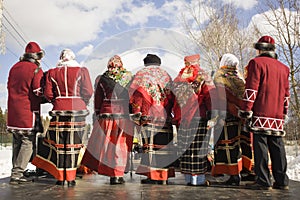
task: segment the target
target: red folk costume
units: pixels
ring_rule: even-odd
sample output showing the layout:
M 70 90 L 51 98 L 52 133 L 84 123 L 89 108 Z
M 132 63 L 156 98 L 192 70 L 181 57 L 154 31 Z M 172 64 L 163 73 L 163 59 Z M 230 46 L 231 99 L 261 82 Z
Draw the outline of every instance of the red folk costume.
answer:
M 36 133 L 41 130 L 36 129 L 35 122 L 38 118 L 40 114 L 40 105 L 42 101 L 42 89 L 40 83 L 44 73 L 40 67 L 40 61 L 44 55 L 44 52 L 36 42 L 29 42 L 25 48 L 25 52 L 18 62 L 10 69 L 7 85 L 8 93 L 8 103 L 7 130 L 13 134 L 13 145 L 12 166 L 13 164 L 10 183 L 13 184 L 18 184 L 23 182 L 27 182 L 27 179 L 22 178 L 24 169 L 25 170 L 35 148 L 35 141 Z
M 149 53 L 144 60 L 145 67 L 137 72 L 130 87 L 130 95 L 131 93 L 130 102 L 132 107 L 133 113 L 141 113 L 141 122 L 140 120 L 143 146 L 143 153 L 141 162 L 135 173 L 147 176 L 147 179 L 142 180 L 142 183 L 152 183 L 157 182 L 162 183 L 166 182 L 169 177 L 175 177 L 174 169 L 169 167 L 172 162 L 171 155 L 172 148 L 171 142 L 173 139 L 173 134 L 171 120 L 171 111 L 173 104 L 173 99 L 174 97 L 170 91 L 172 81 L 170 76 L 166 71 L 159 67 L 161 61 L 159 57 Z
M 82 67 L 76 62 L 74 53 L 70 49 L 66 49 L 61 52 L 59 63 L 58 63 L 56 68 L 50 69 L 47 73 L 44 96 L 53 104 L 53 109 L 49 113 L 51 117 L 50 125 L 42 143 L 39 143 L 37 155 L 34 159 L 32 163 L 38 167 L 47 171 L 57 179 L 57 184 L 63 184 L 66 179 L 68 184 L 75 185 L 76 171 L 78 165 L 77 161 L 79 152 L 82 146 L 82 136 L 85 130 L 85 118 L 89 113 L 86 106 L 93 93 L 93 90 L 88 70 L 84 67 Z
M 207 170 L 207 160 L 208 144 L 209 138 L 207 135 L 207 114 L 211 109 L 211 104 L 209 91 L 212 87 L 206 82 L 207 78 L 207 75 L 203 69 L 201 69 L 199 64 L 200 54 L 188 56 L 184 57 L 185 66 L 174 80 L 174 85 L 173 89 L 176 101 L 175 101 L 173 109 L 174 115 L 174 121 L 177 126 L 178 131 L 178 143 L 179 149 L 178 153 L 180 157 L 180 171 L 185 175 L 186 183 L 189 185 L 206 185 L 205 175 L 204 175 Z
M 36 117 L 34 113 L 40 114 L 40 107 L 42 91 L 41 85 L 40 83 L 43 76 L 43 70 L 38 66 L 40 65 L 36 60 L 38 56 L 43 57 L 42 51 L 38 45 L 34 42 L 30 42 L 27 46 L 25 50 L 25 54 L 20 59 L 10 70 L 9 75 L 7 86 L 8 92 L 8 108 L 7 129 L 15 130 L 32 131 Z M 32 55 L 39 51 L 41 55 Z
M 232 54 L 224 54 L 221 59 L 220 63 L 220 67 L 217 71 L 214 77 L 214 81 L 217 95 L 219 117 L 224 121 L 224 125 L 222 126 L 222 130 L 215 129 L 215 137 L 216 143 L 214 149 L 214 164 L 212 168 L 212 175 L 223 174 L 231 175 L 230 179 L 225 182 L 225 184 L 232 185 L 240 185 L 240 173 L 244 167 L 250 173 L 252 164 L 251 161 L 252 157 L 250 132 L 244 132 L 241 119 L 238 116 L 238 111 L 242 103 L 242 100 L 245 89 L 245 83 L 244 79 L 240 74 L 237 67 L 239 63 L 238 59 Z
M 124 175 L 132 147 L 133 133 L 133 124 L 129 118 L 130 111 L 129 106 L 129 96 L 127 87 L 132 78 L 132 74 L 124 68 L 120 57 L 116 55 L 108 61 L 108 70 L 96 78 L 94 100 L 94 109 L 96 118 L 94 122 L 92 133 L 89 139 L 88 145 L 82 160 L 82 164 L 99 173 L 110 177 L 110 184 L 120 184 L 124 183 L 123 175 Z
M 262 36 L 254 46 L 258 51 L 258 56 L 249 61 L 247 68 L 246 86 L 241 109 L 239 112 L 240 117 L 250 120 L 250 127 L 253 132 L 254 160 L 255 162 L 255 172 L 258 178 L 255 184 L 261 188 L 269 188 L 272 184 L 270 176 L 271 176 L 268 165 L 269 159 L 268 152 L 270 155 L 272 166 L 272 174 L 275 181 L 273 185 L 273 189 L 288 189 L 289 180 L 286 172 L 287 166 L 286 156 L 283 139 L 282 137 L 285 135 L 284 126 L 284 120 L 287 113 L 289 98 L 289 68 L 278 60 L 275 52 L 275 42 L 273 38 L 269 36 Z

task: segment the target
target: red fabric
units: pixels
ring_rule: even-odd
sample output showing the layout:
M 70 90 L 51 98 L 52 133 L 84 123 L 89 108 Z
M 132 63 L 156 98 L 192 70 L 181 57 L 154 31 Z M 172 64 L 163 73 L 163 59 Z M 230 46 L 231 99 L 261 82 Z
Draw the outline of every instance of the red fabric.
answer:
M 42 51 L 39 45 L 35 42 L 29 42 L 26 47 L 25 49 L 25 53 L 38 53 Z
M 47 170 L 53 177 L 59 181 L 65 181 L 63 180 L 71 181 L 76 179 L 76 176 L 77 168 L 69 168 L 66 170 L 65 170 L 62 168 L 58 168 L 50 162 L 47 161 L 38 156 L 36 156 L 31 163 L 39 168 L 47 169 Z
M 192 62 L 200 60 L 200 55 L 199 54 L 195 54 L 193 55 L 185 56 L 184 61 L 187 62 Z
M 221 165 L 223 164 L 213 165 L 212 168 L 211 172 L 212 176 L 216 175 L 215 172 L 218 172 L 218 174 L 222 174 L 235 175 L 239 174 L 243 167 L 242 159 L 240 159 L 239 158 L 238 163 L 229 165 L 227 164 Z
M 95 121 L 92 133 L 88 143 L 87 148 L 83 157 L 81 163 L 91 169 L 98 172 L 100 174 L 113 177 L 116 176 L 123 176 L 125 171 L 129 156 L 132 148 L 133 132 L 133 124 L 127 120 L 123 119 L 117 120 L 102 119 L 98 121 Z
M 84 67 L 57 67 L 48 71 L 46 80 L 45 93 L 45 97 L 49 100 L 53 102 L 53 110 L 86 110 L 86 102 L 83 100 L 89 100 L 93 93 L 93 89 L 88 70 Z
M 253 111 L 254 122 L 253 126 L 260 128 L 266 129 L 283 130 L 282 124 L 284 120 L 284 115 L 287 114 L 288 103 L 289 95 L 289 68 L 282 63 L 275 59 L 268 57 L 256 57 L 250 61 L 247 67 L 248 71 L 246 81 L 246 89 L 241 110 L 247 111 Z M 263 123 L 268 121 L 269 123 Z
M 266 43 L 275 44 L 275 40 L 270 36 L 262 36 L 258 41 L 258 43 Z
M 160 168 L 154 169 L 148 166 L 143 165 L 139 165 L 136 171 L 137 174 L 144 175 L 148 177 L 149 179 L 154 180 L 168 180 L 168 178 L 175 177 L 175 172 L 174 168 L 170 168 L 166 169 Z
M 170 91 L 169 87 L 171 83 L 171 78 L 166 71 L 157 66 L 148 66 L 137 72 L 133 81 L 130 87 L 130 103 L 133 109 L 133 113 L 141 112 L 143 116 L 162 117 L 163 118 L 170 117 L 171 109 L 173 105 L 174 95 Z
M 35 118 L 34 111 L 40 111 L 41 98 L 35 95 L 40 95 L 41 88 L 40 83 L 43 76 L 43 72 L 42 69 L 37 70 L 38 66 L 32 62 L 22 61 L 15 64 L 11 69 L 9 73 L 8 81 L 7 85 L 8 93 L 8 113 L 7 124 L 8 128 L 30 129 L 33 127 Z

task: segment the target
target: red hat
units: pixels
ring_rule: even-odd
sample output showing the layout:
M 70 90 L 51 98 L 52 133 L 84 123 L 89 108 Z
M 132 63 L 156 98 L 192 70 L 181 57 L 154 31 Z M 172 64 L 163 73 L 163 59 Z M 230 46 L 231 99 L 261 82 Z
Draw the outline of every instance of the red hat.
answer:
M 29 42 L 26 47 L 25 49 L 25 53 L 38 53 L 42 51 L 40 47 L 37 43 L 33 42 Z
M 258 50 L 270 51 L 274 51 L 275 49 L 275 40 L 270 36 L 265 35 L 267 36 L 262 36 L 258 41 L 258 42 L 254 44 L 254 48 Z
M 36 42 L 29 42 L 26 46 L 25 51 L 25 55 L 26 53 L 29 57 L 30 56 L 35 59 L 40 59 L 44 56 L 44 52 Z
M 195 54 L 193 55 L 185 56 L 184 59 L 185 65 L 188 66 L 196 64 L 200 65 L 199 64 L 200 56 L 199 54 Z

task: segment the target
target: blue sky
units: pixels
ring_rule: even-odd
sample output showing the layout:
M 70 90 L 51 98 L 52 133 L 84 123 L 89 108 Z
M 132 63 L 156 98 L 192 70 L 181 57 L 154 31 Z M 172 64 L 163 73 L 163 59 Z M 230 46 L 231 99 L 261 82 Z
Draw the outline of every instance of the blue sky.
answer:
M 138 0 L 91 0 L 87 1 L 77 0 L 28 0 L 24 1 L 14 0 L 4 0 L 4 14 L 2 30 L 5 34 L 6 53 L 0 55 L 0 107 L 5 110 L 6 106 L 7 91 L 6 86 L 8 72 L 11 67 L 24 52 L 25 42 L 36 41 L 46 51 L 46 56 L 43 60 L 42 67 L 45 71 L 55 66 L 61 51 L 65 48 L 70 48 L 75 52 L 77 61 L 86 66 L 90 71 L 92 82 L 94 81 L 95 77 L 106 69 L 107 59 L 115 54 L 121 55 L 125 66 L 130 70 L 134 71 L 142 67 L 142 60 L 147 53 L 157 53 L 162 59 L 162 65 L 169 70 L 174 77 L 183 65 L 183 59 L 184 55 L 178 47 L 177 42 L 184 43 L 191 47 L 189 53 L 200 53 L 194 51 L 192 47 L 193 45 L 186 35 L 181 22 L 181 14 L 188 16 L 186 6 L 195 4 L 199 0 L 158 0 L 154 1 Z M 238 9 L 238 14 L 245 25 L 247 27 L 253 16 L 258 17 L 257 9 L 260 5 L 258 0 L 249 0 L 245 1 L 237 0 L 219 0 L 223 3 L 233 3 Z M 8 22 L 8 21 L 14 26 L 12 27 Z M 18 31 L 17 35 L 14 29 Z M 22 35 L 21 39 L 18 34 Z

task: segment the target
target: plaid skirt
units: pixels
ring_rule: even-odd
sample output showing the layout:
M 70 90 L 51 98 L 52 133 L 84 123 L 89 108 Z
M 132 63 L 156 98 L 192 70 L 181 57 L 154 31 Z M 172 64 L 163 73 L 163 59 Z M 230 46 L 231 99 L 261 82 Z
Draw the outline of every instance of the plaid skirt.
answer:
M 143 151 L 141 159 L 141 162 L 136 171 L 137 174 L 144 175 L 153 180 L 166 180 L 170 177 L 175 177 L 175 171 L 173 167 L 172 168 L 172 164 L 176 159 L 176 152 L 174 148 L 173 141 L 173 131 L 172 124 L 169 122 L 162 123 L 153 121 L 150 123 L 144 124 L 141 128 L 140 132 L 142 139 L 143 147 Z
M 178 152 L 180 163 L 180 171 L 185 174 L 197 175 L 207 173 L 208 163 L 207 158 L 210 135 L 208 135 L 207 126 L 207 120 L 200 118 L 194 118 L 188 126 L 184 126 L 184 122 L 178 129 Z
M 42 138 L 38 144 L 37 150 L 37 154 L 33 160 L 32 163 L 43 170 L 47 171 L 57 179 L 61 181 L 66 180 L 68 181 L 75 180 L 76 176 L 76 172 L 78 165 L 78 157 L 80 150 L 83 146 L 82 141 L 82 137 L 85 132 L 85 118 L 90 113 L 86 110 L 81 111 L 50 111 L 49 113 L 51 117 L 50 125 L 44 138 Z

